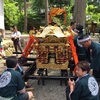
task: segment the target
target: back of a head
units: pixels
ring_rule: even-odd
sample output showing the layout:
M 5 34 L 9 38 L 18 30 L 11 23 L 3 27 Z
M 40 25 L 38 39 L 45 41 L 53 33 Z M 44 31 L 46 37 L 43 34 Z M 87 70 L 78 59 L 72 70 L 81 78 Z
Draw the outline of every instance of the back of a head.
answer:
M 70 26 L 74 25 L 76 22 L 77 21 L 71 21 Z
M 22 64 L 21 65 L 27 62 L 27 58 L 26 58 L 22 56 L 18 58 L 18 63 Z
M 7 68 L 15 68 L 17 64 L 17 60 L 15 56 L 11 56 L 7 58 L 6 61 Z
M 76 66 L 77 66 L 83 70 L 81 71 L 85 71 L 89 72 L 90 70 L 90 66 L 89 62 L 85 61 L 79 61 Z
M 78 33 L 79 35 L 83 34 L 83 26 L 81 24 L 77 24 L 76 27 L 77 31 L 78 29 Z
M 14 32 L 17 32 L 17 26 L 14 26 L 13 29 Z

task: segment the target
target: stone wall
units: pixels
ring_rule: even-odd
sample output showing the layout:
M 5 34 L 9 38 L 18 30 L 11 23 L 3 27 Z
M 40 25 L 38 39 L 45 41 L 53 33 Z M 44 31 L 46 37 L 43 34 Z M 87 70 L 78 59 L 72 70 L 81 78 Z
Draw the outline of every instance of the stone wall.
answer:
M 4 49 L 6 57 L 7 56 L 11 56 L 12 55 L 14 51 L 13 42 L 10 40 L 3 40 L 2 45 Z
M 12 55 L 15 50 L 14 49 L 13 43 L 10 37 L 5 37 L 7 38 L 3 39 L 2 45 L 4 49 L 6 56 L 8 56 Z M 23 51 L 29 39 L 29 36 L 27 35 L 22 35 L 20 40 L 21 44 L 21 46 L 23 49 Z

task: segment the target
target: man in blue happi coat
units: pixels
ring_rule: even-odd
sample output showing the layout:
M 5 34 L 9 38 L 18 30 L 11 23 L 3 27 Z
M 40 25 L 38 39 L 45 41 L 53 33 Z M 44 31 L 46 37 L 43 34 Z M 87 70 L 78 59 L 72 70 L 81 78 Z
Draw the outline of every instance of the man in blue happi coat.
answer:
M 93 72 L 93 75 L 97 78 L 99 78 L 100 76 L 100 43 L 95 42 L 91 40 L 91 36 L 83 34 L 83 36 L 82 34 L 79 38 L 78 36 L 78 41 L 83 47 L 88 48 L 90 52 L 91 62 L 90 64 L 91 72 Z

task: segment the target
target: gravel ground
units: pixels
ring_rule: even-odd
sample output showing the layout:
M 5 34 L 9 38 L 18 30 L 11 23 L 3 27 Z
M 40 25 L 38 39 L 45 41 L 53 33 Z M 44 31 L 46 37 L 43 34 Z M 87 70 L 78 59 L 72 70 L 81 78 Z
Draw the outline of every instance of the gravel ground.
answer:
M 35 96 L 34 100 L 66 100 L 66 94 L 65 96 L 66 87 L 64 79 L 62 82 L 62 85 L 60 85 L 60 80 L 48 79 L 50 80 L 46 79 L 44 81 L 45 85 L 42 85 L 42 81 L 40 79 L 40 83 L 38 86 L 38 80 L 36 79 L 29 79 L 29 81 L 30 85 L 34 88 L 33 91 L 34 96 Z M 48 70 L 48 74 L 49 76 L 54 75 L 59 76 L 60 74 L 60 70 Z M 35 74 L 35 76 L 37 72 L 36 70 Z
M 65 91 L 66 87 L 64 83 L 61 87 L 60 82 L 59 80 L 45 80 L 45 85 L 39 84 L 41 85 L 38 85 L 38 81 L 36 80 L 29 80 L 30 84 L 32 84 L 33 89 L 34 88 L 33 92 L 34 96 L 35 96 L 33 100 L 66 100 L 66 99 Z

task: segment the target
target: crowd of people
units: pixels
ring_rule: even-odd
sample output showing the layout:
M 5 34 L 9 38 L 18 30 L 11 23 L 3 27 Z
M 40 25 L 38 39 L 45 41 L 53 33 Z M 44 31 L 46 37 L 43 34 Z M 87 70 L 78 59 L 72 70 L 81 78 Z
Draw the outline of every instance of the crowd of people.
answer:
M 72 58 L 71 59 L 70 61 L 73 65 L 70 64 L 70 70 L 74 71 L 74 67 L 76 70 L 74 75 L 77 77 L 76 81 L 72 80 L 69 77 L 68 81 L 68 85 L 66 89 L 66 96 L 67 100 L 99 100 L 99 88 L 98 84 L 97 79 L 100 78 L 100 44 L 94 41 L 93 42 L 90 35 L 85 34 L 83 26 L 81 24 L 77 24 L 77 22 L 76 21 L 72 21 L 69 27 L 71 28 L 74 33 L 74 44 L 76 48 L 76 52 L 78 57 L 79 62 L 75 65 L 75 64 Z M 30 100 L 33 98 L 33 94 L 31 91 L 27 92 L 26 93 L 25 87 L 25 83 L 23 79 L 23 76 L 24 72 L 22 65 L 26 62 L 28 61 L 25 58 L 21 57 L 17 60 L 16 57 L 9 56 L 11 57 L 6 58 L 6 62 L 7 68 L 1 75 L 0 78 L 0 91 L 3 91 L 1 92 L 0 93 L 0 100 Z M 15 52 L 18 52 L 18 46 L 20 51 L 22 54 L 23 52 L 23 51 L 21 47 L 20 40 L 21 33 L 18 30 L 16 26 L 14 26 L 12 34 L 12 39 L 15 50 Z M 3 50 L 1 43 L 2 42 L 2 38 L 0 36 L 0 56 L 4 57 Z M 34 26 L 30 31 L 29 34 L 30 36 L 36 34 L 37 32 L 35 28 Z M 40 32 L 44 31 L 42 30 L 38 31 Z
M 75 67 L 76 71 L 75 74 L 77 78 L 77 80 L 75 82 L 69 78 L 68 83 L 68 87 L 66 89 L 66 96 L 67 100 L 99 100 L 99 87 L 97 81 L 98 78 L 100 78 L 100 59 L 99 54 L 100 52 L 99 47 L 100 49 L 100 44 L 91 40 L 91 36 L 88 35 L 84 33 L 84 30 L 82 25 L 78 24 L 75 23 L 77 22 L 71 22 L 71 26 L 77 25 L 76 26 L 74 30 L 73 28 L 71 29 L 75 32 L 74 39 L 74 44 L 76 47 L 76 51 L 78 58 L 79 62 L 75 65 L 75 64 L 71 67 Z M 76 34 L 77 32 L 77 36 Z

